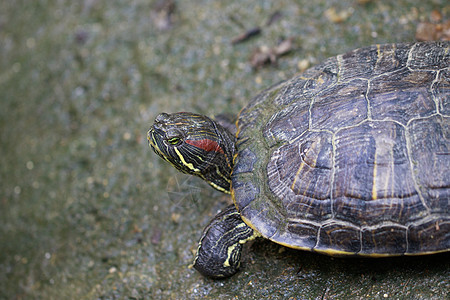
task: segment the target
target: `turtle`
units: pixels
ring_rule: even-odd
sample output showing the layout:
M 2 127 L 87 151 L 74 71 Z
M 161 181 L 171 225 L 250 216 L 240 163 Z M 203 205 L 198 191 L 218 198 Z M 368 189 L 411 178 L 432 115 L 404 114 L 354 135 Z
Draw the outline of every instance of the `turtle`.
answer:
M 334 256 L 355 256 L 378 257 L 433 254 L 450 251 L 450 42 L 418 42 L 410 43 L 380 44 L 361 48 L 333 57 L 287 80 L 269 87 L 251 100 L 240 112 L 234 126 L 199 114 L 184 112 L 159 114 L 147 134 L 149 144 L 155 153 L 182 172 L 199 176 L 219 191 L 231 194 L 233 203 L 213 218 L 203 231 L 193 265 L 205 277 L 224 278 L 234 275 L 239 269 L 243 244 L 260 236 L 287 247 Z

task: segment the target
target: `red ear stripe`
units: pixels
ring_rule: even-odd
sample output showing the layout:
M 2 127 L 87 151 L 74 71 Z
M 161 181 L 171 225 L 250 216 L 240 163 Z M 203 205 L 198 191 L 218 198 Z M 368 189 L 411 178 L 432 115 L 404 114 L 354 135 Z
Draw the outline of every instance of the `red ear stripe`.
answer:
M 185 140 L 185 142 L 196 147 L 208 152 L 212 151 L 217 152 L 224 154 L 224 152 L 223 150 L 216 141 L 208 139 L 203 139 L 199 140 Z

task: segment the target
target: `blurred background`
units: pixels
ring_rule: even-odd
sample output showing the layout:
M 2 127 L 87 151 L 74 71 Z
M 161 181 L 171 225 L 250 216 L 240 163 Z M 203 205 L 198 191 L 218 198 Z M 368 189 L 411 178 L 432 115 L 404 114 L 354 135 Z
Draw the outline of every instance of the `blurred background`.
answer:
M 445 0 L 409 0 L 387 1 L 375 0 L 187 1 L 99 0 L 69 1 L 63 0 L 0 1 L 0 299 L 249 299 L 331 299 L 348 298 L 405 299 L 449 299 L 450 256 L 446 254 L 424 257 L 385 259 L 339 259 L 290 249 L 265 241 L 257 241 L 246 247 L 242 271 L 229 280 L 216 281 L 205 279 L 190 267 L 201 232 L 211 217 L 231 201 L 230 197 L 214 191 L 203 181 L 179 173 L 155 155 L 147 146 L 146 132 L 159 112 L 192 111 L 212 116 L 222 113 L 235 115 L 258 91 L 298 73 L 330 56 L 375 43 L 408 42 L 418 40 L 449 39 L 449 3 Z

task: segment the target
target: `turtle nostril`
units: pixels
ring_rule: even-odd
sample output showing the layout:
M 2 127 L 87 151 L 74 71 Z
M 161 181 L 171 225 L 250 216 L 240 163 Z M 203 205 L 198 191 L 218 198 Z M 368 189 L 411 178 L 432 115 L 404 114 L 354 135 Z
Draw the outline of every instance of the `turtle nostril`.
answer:
M 155 123 L 150 130 L 154 135 L 163 136 L 164 136 L 164 130 L 162 129 L 163 125 L 161 124 L 157 124 Z
M 151 127 L 154 131 L 158 131 L 161 132 L 166 125 L 167 124 L 167 120 L 169 115 L 164 113 L 162 113 L 156 117 L 154 122 L 152 126 Z
M 165 113 L 160 113 L 155 119 L 155 124 L 158 123 L 163 123 L 169 116 L 169 114 Z
M 152 130 L 156 131 L 161 129 L 162 125 L 161 123 L 157 123 L 155 120 L 155 123 L 151 126 L 150 130 Z

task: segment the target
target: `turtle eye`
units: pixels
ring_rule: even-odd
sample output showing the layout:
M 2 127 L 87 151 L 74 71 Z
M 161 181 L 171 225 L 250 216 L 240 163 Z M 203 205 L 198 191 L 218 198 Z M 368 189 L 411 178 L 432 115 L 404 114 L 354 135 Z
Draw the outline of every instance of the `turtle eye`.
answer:
M 178 137 L 173 137 L 167 140 L 169 144 L 173 145 L 177 145 L 181 143 L 181 139 Z

